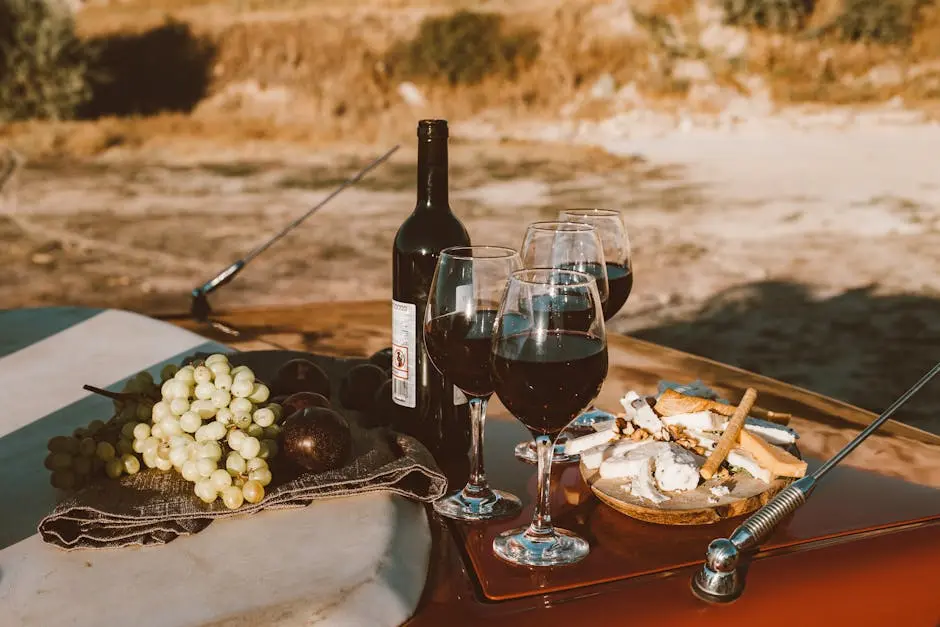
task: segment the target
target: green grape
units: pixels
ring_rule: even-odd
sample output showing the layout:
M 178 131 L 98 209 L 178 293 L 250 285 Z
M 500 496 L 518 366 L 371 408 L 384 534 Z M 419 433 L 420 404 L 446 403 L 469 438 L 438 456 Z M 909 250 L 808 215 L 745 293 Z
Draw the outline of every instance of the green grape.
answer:
M 254 504 L 260 502 L 264 497 L 265 492 L 263 484 L 256 480 L 250 480 L 245 482 L 241 489 L 245 500 L 249 503 Z
M 79 447 L 79 454 L 83 456 L 90 457 L 94 455 L 96 450 L 97 446 L 94 440 L 90 437 L 84 437 L 81 441 Z
M 256 382 L 251 393 L 247 398 L 254 403 L 262 403 L 268 400 L 270 396 L 270 390 L 265 384 Z
M 129 439 L 134 439 L 134 431 L 138 423 L 132 422 L 128 422 L 123 425 L 121 429 L 121 437 Z
M 234 486 L 228 486 L 222 490 L 222 499 L 225 506 L 231 510 L 237 509 L 244 503 L 244 496 L 241 488 Z
M 70 453 L 68 441 L 72 438 L 65 436 L 55 436 L 49 440 L 47 447 L 50 452 L 55 453 Z
M 153 404 L 145 402 L 138 404 L 136 412 L 135 418 L 140 421 L 146 421 L 151 419 L 152 414 Z
M 135 453 L 134 452 L 132 440 L 125 438 L 120 438 L 117 444 L 116 449 L 118 455 L 122 456 Z
M 212 365 L 216 363 L 223 363 L 227 365 L 229 364 L 227 356 L 223 354 L 219 353 L 215 353 L 206 358 L 203 364 L 211 368 Z
M 166 364 L 160 371 L 161 383 L 173 378 L 179 370 L 179 367 L 174 364 Z
M 121 422 L 133 421 L 138 419 L 138 410 L 139 404 L 135 402 L 128 402 L 119 414 L 118 419 Z
M 266 486 L 272 481 L 272 474 L 268 468 L 259 468 L 249 472 L 248 479 L 252 481 L 256 481 L 260 482 L 262 486 Z
M 274 424 L 276 417 L 275 412 L 268 407 L 257 409 L 253 415 L 253 420 L 259 427 L 266 428 Z
M 46 467 L 51 470 L 64 470 L 70 468 L 72 465 L 73 456 L 67 453 L 53 453 L 48 455 L 45 462 Z
M 76 485 L 76 474 L 71 470 L 55 470 L 50 477 L 50 482 L 54 488 L 64 490 L 72 490 Z
M 129 475 L 134 475 L 138 473 L 140 469 L 140 462 L 137 457 L 131 454 L 123 454 L 120 461 L 123 463 L 123 470 Z
M 115 446 L 108 442 L 99 442 L 96 447 L 96 454 L 98 458 L 105 462 L 109 462 L 115 458 L 116 454 Z
M 124 473 L 124 465 L 123 460 L 117 458 L 113 458 L 105 463 L 105 472 L 108 477 L 112 479 L 117 479 Z
M 90 422 L 86 428 L 89 436 L 93 436 L 101 430 L 104 426 L 104 422 L 96 419 Z
M 218 496 L 217 492 L 208 479 L 204 479 L 197 482 L 194 489 L 196 496 L 200 498 L 204 503 L 210 504 L 214 502 Z

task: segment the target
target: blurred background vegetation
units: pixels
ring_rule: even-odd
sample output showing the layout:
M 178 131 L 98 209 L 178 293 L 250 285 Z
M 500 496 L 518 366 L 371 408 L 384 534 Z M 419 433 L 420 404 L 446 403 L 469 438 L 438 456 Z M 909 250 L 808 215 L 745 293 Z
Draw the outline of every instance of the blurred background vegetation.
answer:
M 692 82 L 678 68 L 690 59 L 701 64 L 713 87 L 747 93 L 741 82 L 759 76 L 776 102 L 879 103 L 901 95 L 909 104 L 940 99 L 940 9 L 938 0 L 636 0 L 628 2 L 517 0 L 482 10 L 493 3 L 353 0 L 340 8 L 320 0 L 121 0 L 87 0 L 79 10 L 63 0 L 0 0 L 0 121 L 26 123 L 0 129 L 0 139 L 29 134 L 35 150 L 50 149 L 91 153 L 122 143 L 139 143 L 156 133 L 229 134 L 235 139 L 276 137 L 330 140 L 348 136 L 372 141 L 397 122 L 433 109 L 437 114 L 464 117 L 492 109 L 508 115 L 556 112 L 578 100 L 577 115 L 599 117 L 623 107 L 611 96 L 626 85 L 649 102 L 671 103 L 687 98 Z M 67 137 L 28 124 L 36 120 L 100 121 L 94 130 L 69 128 Z M 740 38 L 738 51 L 717 51 L 707 40 Z

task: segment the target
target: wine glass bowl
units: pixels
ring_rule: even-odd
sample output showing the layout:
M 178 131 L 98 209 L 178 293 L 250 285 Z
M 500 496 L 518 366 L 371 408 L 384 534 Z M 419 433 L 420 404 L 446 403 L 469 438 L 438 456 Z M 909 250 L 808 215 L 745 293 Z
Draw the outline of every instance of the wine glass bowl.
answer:
M 594 226 L 603 248 L 608 282 L 608 298 L 604 305 L 605 320 L 609 320 L 620 311 L 628 299 L 633 287 L 632 256 L 630 241 L 620 213 L 613 209 L 570 209 L 559 211 L 559 219 Z
M 508 493 L 491 489 L 486 481 L 483 459 L 483 444 L 486 404 L 494 389 L 491 367 L 492 340 L 499 305 L 510 274 L 522 265 L 518 254 L 510 248 L 487 246 L 464 246 L 445 249 L 440 255 L 431 284 L 424 324 L 424 340 L 429 358 L 434 367 L 468 397 L 470 406 L 471 432 L 471 470 L 468 482 L 462 489 L 434 502 L 434 509 L 443 516 L 460 520 L 485 520 L 518 514 L 521 508 L 520 499 Z
M 587 223 L 561 219 L 534 222 L 528 226 L 520 253 L 525 268 L 556 268 L 584 272 L 594 277 L 601 304 L 605 307 L 609 297 L 609 289 L 606 260 L 603 243 L 595 226 Z M 593 317 L 593 311 L 585 303 L 584 294 L 571 293 L 563 296 L 571 302 L 561 303 L 557 297 L 552 301 L 553 309 L 549 310 L 545 307 L 545 294 L 535 297 L 534 305 L 544 310 L 544 315 L 554 316 L 563 315 L 567 318 L 568 328 L 574 329 L 576 324 L 585 327 Z M 514 457 L 529 463 L 536 463 L 536 449 L 532 440 L 518 443 L 514 449 Z M 565 454 L 563 445 L 559 442 L 554 451 L 554 463 L 575 463 L 580 459 L 577 454 Z
M 607 373 L 608 363 L 605 328 L 596 279 L 585 273 L 549 268 L 516 271 L 510 279 L 499 312 L 492 344 L 492 375 L 496 392 L 505 407 L 529 429 L 536 441 L 538 464 L 538 498 L 532 523 L 526 528 L 503 532 L 494 541 L 494 550 L 501 558 L 520 565 L 545 566 L 568 564 L 582 559 L 590 551 L 587 542 L 568 531 L 553 528 L 550 513 L 550 480 L 554 441 L 570 422 L 597 397 Z M 577 317 L 564 316 L 566 303 L 581 303 L 589 303 L 590 316 L 580 311 Z
M 632 251 L 628 234 L 619 211 L 607 209 L 591 208 L 561 210 L 558 219 L 586 224 L 594 227 L 601 242 L 604 251 L 608 284 L 608 298 L 603 307 L 605 321 L 611 320 L 623 307 L 629 298 L 633 285 Z M 572 428 L 583 430 L 591 430 L 594 424 L 614 419 L 612 414 L 591 407 L 574 421 Z

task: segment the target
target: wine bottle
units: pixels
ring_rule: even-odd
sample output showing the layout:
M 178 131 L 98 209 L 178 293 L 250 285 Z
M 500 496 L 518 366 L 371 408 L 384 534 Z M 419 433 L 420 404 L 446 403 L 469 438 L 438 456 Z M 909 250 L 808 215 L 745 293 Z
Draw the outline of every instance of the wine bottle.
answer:
M 403 222 L 396 235 L 393 250 L 393 310 L 392 323 L 393 361 L 392 395 L 400 413 L 396 422 L 434 451 L 447 447 L 447 441 L 464 435 L 458 433 L 461 412 L 455 406 L 461 403 L 461 396 L 454 387 L 442 378 L 428 358 L 423 342 L 423 324 L 431 282 L 440 251 L 450 246 L 471 245 L 466 229 L 450 209 L 448 194 L 448 128 L 446 120 L 423 120 L 418 123 L 417 202 L 414 210 Z

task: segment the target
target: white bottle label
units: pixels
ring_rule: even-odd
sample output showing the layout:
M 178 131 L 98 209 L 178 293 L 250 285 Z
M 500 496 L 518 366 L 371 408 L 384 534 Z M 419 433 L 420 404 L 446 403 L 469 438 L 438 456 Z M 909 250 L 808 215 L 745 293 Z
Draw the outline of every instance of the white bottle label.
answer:
M 412 408 L 416 408 L 416 308 L 414 304 L 400 302 L 393 300 L 392 325 L 392 398 L 395 403 L 402 406 Z

